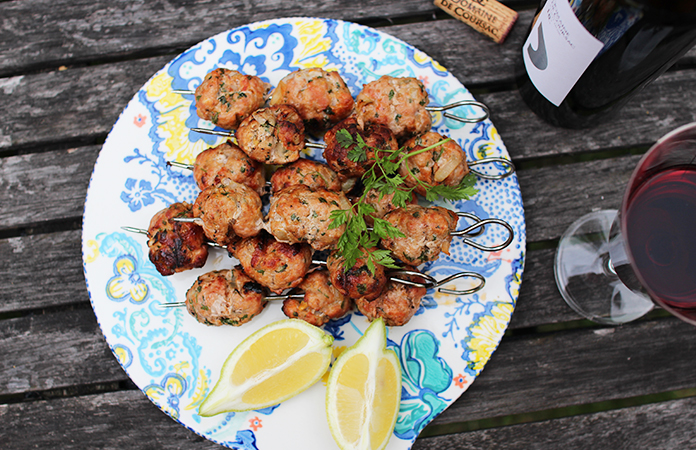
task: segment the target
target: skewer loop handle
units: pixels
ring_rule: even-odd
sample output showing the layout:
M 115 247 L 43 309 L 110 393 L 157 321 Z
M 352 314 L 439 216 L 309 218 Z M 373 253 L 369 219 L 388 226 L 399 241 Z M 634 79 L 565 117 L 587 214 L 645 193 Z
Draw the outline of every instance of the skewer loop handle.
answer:
M 490 110 L 486 105 L 480 102 L 472 100 L 463 100 L 458 102 L 453 103 L 443 106 L 429 106 L 425 108 L 430 112 L 442 112 L 444 117 L 463 123 L 478 123 L 490 118 Z M 484 114 L 474 117 L 461 117 L 445 111 L 461 106 L 473 106 L 481 109 Z
M 470 172 L 474 173 L 479 178 L 491 180 L 500 180 L 512 175 L 515 171 L 515 167 L 511 160 L 499 157 L 490 157 L 484 158 L 475 161 L 467 162 L 468 167 L 470 168 Z M 506 168 L 504 172 L 499 174 L 487 174 L 471 168 L 480 165 L 489 164 L 493 164 L 498 163 L 503 164 Z
M 457 215 L 474 221 L 474 223 L 462 230 L 457 230 L 450 233 L 453 236 L 464 237 L 463 241 L 464 243 L 480 250 L 492 252 L 501 250 L 507 247 L 514 239 L 514 230 L 508 223 L 500 219 L 494 218 L 484 219 L 480 219 L 475 215 L 471 213 L 461 212 L 457 212 Z M 493 246 L 483 246 L 469 238 L 481 235 L 485 230 L 485 226 L 489 224 L 496 224 L 505 228 L 508 233 L 507 239 L 501 244 Z
M 485 285 L 485 278 L 480 274 L 473 272 L 459 272 L 438 281 L 433 277 L 427 274 L 415 271 L 405 270 L 399 270 L 390 272 L 398 277 L 391 278 L 392 281 L 407 285 L 419 287 L 423 287 L 427 289 L 433 289 L 437 288 L 438 292 L 455 295 L 468 295 L 480 291 Z M 478 279 L 478 284 L 470 289 L 460 290 L 441 288 L 441 286 L 454 280 L 464 277 Z M 421 283 L 399 278 L 398 275 L 404 275 L 422 278 L 425 281 Z

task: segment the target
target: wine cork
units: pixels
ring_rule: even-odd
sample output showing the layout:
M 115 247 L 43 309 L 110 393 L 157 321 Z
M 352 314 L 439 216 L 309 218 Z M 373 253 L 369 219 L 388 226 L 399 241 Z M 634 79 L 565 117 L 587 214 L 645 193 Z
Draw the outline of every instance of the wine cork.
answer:
M 497 43 L 502 43 L 509 33 L 518 17 L 518 13 L 495 0 L 434 0 L 434 4 L 455 18 L 469 25 L 478 31 L 490 37 Z

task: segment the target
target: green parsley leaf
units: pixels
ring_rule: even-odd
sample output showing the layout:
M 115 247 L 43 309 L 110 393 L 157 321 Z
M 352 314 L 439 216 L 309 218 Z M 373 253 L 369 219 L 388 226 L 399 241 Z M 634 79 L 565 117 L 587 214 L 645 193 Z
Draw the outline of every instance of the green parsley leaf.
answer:
M 354 140 L 353 137 L 348 130 L 344 129 L 340 129 L 336 134 L 336 138 L 339 144 L 344 148 L 348 148 L 354 144 Z

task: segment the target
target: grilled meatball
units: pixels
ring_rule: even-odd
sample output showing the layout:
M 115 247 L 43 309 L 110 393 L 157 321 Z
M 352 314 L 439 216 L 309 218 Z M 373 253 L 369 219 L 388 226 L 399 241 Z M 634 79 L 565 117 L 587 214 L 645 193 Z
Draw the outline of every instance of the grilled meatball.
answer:
M 429 101 L 429 97 L 424 85 L 417 78 L 405 77 L 397 78 L 389 76 L 382 77 L 365 85 L 354 101 L 358 123 L 363 127 L 370 122 L 379 123 L 388 127 L 400 142 L 413 136 L 423 134 L 431 128 L 432 122 L 430 114 L 425 108 Z
M 198 195 L 193 207 L 194 216 L 202 220 L 205 234 L 209 239 L 224 247 L 233 243 L 238 237 L 243 238 L 254 236 L 263 228 L 262 203 L 258 193 L 247 186 L 224 178 L 220 183 L 207 188 Z
M 207 74 L 202 82 L 195 91 L 195 102 L 198 114 L 202 119 L 207 120 L 224 129 L 233 130 L 237 128 L 243 119 L 263 105 L 269 86 L 256 76 L 246 75 L 236 71 L 222 68 L 218 68 Z
M 353 299 L 357 299 L 361 298 L 369 301 L 373 300 L 379 296 L 387 282 L 387 278 L 384 267 L 379 264 L 375 264 L 375 269 L 373 274 L 366 264 L 366 258 L 362 257 L 357 259 L 355 265 L 351 268 L 345 268 L 345 258 L 339 255 L 338 251 L 334 250 L 327 259 L 327 267 L 332 284 L 343 294 Z M 376 250 L 374 249 L 363 249 L 363 253 Z
M 297 160 L 305 144 L 305 130 L 303 121 L 294 107 L 287 105 L 279 105 L 257 110 L 248 116 L 240 125 L 235 135 L 242 150 L 255 160 L 267 164 L 286 164 Z
M 304 242 L 308 243 L 316 250 L 324 250 L 334 246 L 345 230 L 345 224 L 329 230 L 329 226 L 332 221 L 330 217 L 332 210 L 348 210 L 352 206 L 343 192 L 330 191 L 325 189 L 312 190 L 305 186 L 295 186 L 283 190 L 271 197 L 268 216 L 267 229 L 278 240 L 282 242 L 295 243 Z
M 392 251 L 393 255 L 410 266 L 417 266 L 424 262 L 436 260 L 441 252 L 448 254 L 449 245 L 452 238 L 450 233 L 456 229 L 458 217 L 455 213 L 445 208 L 436 206 L 432 207 L 425 207 L 417 205 L 409 205 L 389 213 L 383 218 L 404 233 L 405 237 L 387 238 L 381 239 L 381 246 Z
M 240 262 L 246 274 L 259 283 L 265 286 L 275 293 L 280 294 L 286 289 L 295 287 L 300 283 L 312 264 L 312 252 L 310 246 L 306 244 L 291 244 L 279 242 L 263 230 L 259 235 L 241 240 L 233 245 L 232 253 Z
M 417 179 L 431 186 L 444 185 L 456 187 L 469 172 L 465 154 L 456 141 L 451 140 L 432 149 L 410 157 L 404 161 L 399 168 L 399 173 L 405 180 L 405 184 L 411 187 L 415 187 L 415 191 L 422 195 L 426 194 L 426 188 L 415 180 Z M 414 137 L 405 143 L 405 152 L 409 153 L 429 147 L 447 138 L 435 132 L 428 132 L 421 136 Z
M 331 320 L 343 317 L 352 308 L 352 301 L 333 286 L 326 271 L 315 271 L 307 275 L 304 280 L 297 288 L 305 293 L 303 301 L 292 298 L 287 299 L 283 303 L 282 311 L 287 317 L 301 319 L 315 326 L 320 326 Z
M 193 175 L 199 188 L 203 190 L 210 186 L 217 184 L 224 178 L 228 178 L 234 181 L 248 186 L 260 194 L 263 193 L 265 182 L 263 165 L 249 158 L 240 148 L 230 141 L 228 141 L 215 147 L 204 150 L 196 158 L 193 170 Z
M 325 164 L 303 158 L 301 158 L 293 163 L 278 169 L 271 177 L 271 192 L 274 194 L 288 187 L 299 185 L 303 185 L 313 189 L 325 189 L 335 191 L 341 191 L 341 184 L 336 173 Z
M 293 72 L 281 79 L 272 94 L 269 105 L 287 104 L 295 107 L 309 129 L 313 131 L 323 130 L 345 118 L 352 112 L 354 102 L 351 93 L 338 72 L 334 71 L 328 72 L 320 68 L 308 68 Z
M 370 301 L 363 298 L 355 300 L 355 304 L 358 310 L 371 321 L 379 317 L 383 318 L 387 326 L 401 326 L 407 323 L 418 310 L 422 299 L 428 291 L 423 287 L 419 287 L 407 285 L 390 280 L 387 283 L 382 293 L 377 299 Z M 405 277 L 405 279 L 416 282 L 423 281 L 416 277 L 410 276 Z
M 375 212 L 365 216 L 366 223 L 373 226 L 374 218 L 383 218 L 386 214 L 399 208 L 400 206 L 395 204 L 393 200 L 394 194 L 382 194 L 376 189 L 372 189 L 366 192 L 363 199 L 364 203 L 371 205 L 375 210 Z M 406 203 L 407 204 L 417 204 L 417 199 L 415 194 L 411 194 Z
M 239 266 L 229 270 L 221 270 L 209 272 L 200 276 L 186 293 L 186 306 L 188 311 L 198 322 L 208 325 L 219 326 L 225 324 L 235 326 L 241 325 L 249 321 L 255 316 L 262 312 L 267 303 L 264 288 L 247 276 Z
M 173 204 L 155 214 L 151 219 L 148 230 L 148 237 L 149 257 L 159 273 L 166 276 L 186 270 L 203 267 L 206 262 L 208 254 L 208 248 L 205 242 L 205 235 L 202 228 L 194 223 L 181 222 L 170 220 L 175 217 L 183 217 L 188 218 L 193 217 L 192 208 L 187 202 Z
M 382 125 L 373 123 L 369 123 L 364 126 L 359 125 L 355 117 L 350 117 L 340 122 L 326 132 L 324 138 L 326 146 L 323 155 L 328 165 L 344 179 L 361 177 L 374 163 L 375 154 L 373 149 L 397 151 L 399 147 L 395 137 L 389 129 Z M 356 162 L 348 158 L 348 153 L 358 146 L 358 133 L 367 146 L 364 161 Z M 353 137 L 352 144 L 345 147 L 337 136 L 341 130 L 345 130 Z

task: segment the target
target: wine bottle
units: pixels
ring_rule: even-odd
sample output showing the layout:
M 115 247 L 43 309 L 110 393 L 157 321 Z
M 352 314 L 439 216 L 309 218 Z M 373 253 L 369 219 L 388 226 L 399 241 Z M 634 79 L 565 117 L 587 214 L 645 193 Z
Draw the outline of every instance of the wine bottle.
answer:
M 584 128 L 594 126 L 618 110 L 634 95 L 665 71 L 696 43 L 696 0 L 569 0 L 542 0 L 518 57 L 515 72 L 518 89 L 525 102 L 536 114 L 551 124 L 567 128 Z

